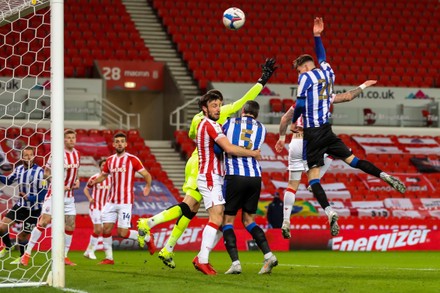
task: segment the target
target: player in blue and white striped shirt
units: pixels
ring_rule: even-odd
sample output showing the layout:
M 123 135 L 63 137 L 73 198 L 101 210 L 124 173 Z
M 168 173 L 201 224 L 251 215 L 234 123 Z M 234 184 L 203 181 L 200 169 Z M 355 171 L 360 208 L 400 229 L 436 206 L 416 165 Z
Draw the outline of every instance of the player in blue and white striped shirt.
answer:
M 251 157 L 238 157 L 227 154 L 225 160 L 226 175 L 224 184 L 225 206 L 223 226 L 223 235 L 226 248 L 232 261 L 232 265 L 226 274 L 237 274 L 241 273 L 241 269 L 233 226 L 238 210 L 242 208 L 242 221 L 247 230 L 252 236 L 263 253 L 265 259 L 264 264 L 259 273 L 264 274 L 270 273 L 273 267 L 278 264 L 276 257 L 271 251 L 264 232 L 255 222 L 255 216 L 260 195 L 261 187 L 261 167 L 257 160 Z M 256 120 L 259 113 L 259 104 L 255 101 L 249 101 L 243 106 L 241 118 L 230 118 L 223 126 L 223 131 L 232 144 L 252 150 L 258 150 L 264 142 L 267 131 L 264 125 Z
M 8 176 L 0 175 L 0 182 L 6 185 L 17 183 L 19 195 L 20 198 L 4 217 L 0 223 L 0 236 L 5 246 L 0 252 L 0 258 L 5 257 L 12 246 L 9 236 L 9 227 L 15 222 L 23 222 L 23 229 L 17 236 L 20 247 L 21 256 L 24 252 L 24 246 L 27 244 L 28 236 L 36 225 L 41 212 L 42 204 L 44 200 L 47 190 L 45 186 L 45 181 L 43 178 L 44 172 L 43 168 L 34 163 L 35 152 L 32 147 L 27 147 L 22 150 L 22 165 L 16 167 L 12 174 Z M 19 263 L 19 258 L 12 262 L 13 263 Z
M 228 139 L 232 144 L 243 147 L 247 149 L 255 150 L 259 149 L 264 142 L 267 131 L 263 124 L 255 119 L 253 115 L 248 113 L 242 112 L 244 114 L 239 118 L 231 118 L 223 125 L 223 129 Z M 241 157 L 233 156 L 228 154 L 225 158 L 226 175 L 235 175 L 253 177 L 261 177 L 261 166 L 255 158 L 251 157 Z M 248 103 L 244 105 L 243 111 L 248 111 L 252 106 L 257 107 L 254 103 Z
M 380 178 L 397 190 L 403 194 L 406 190 L 405 185 L 398 179 L 384 172 L 368 161 L 359 159 L 353 155 L 351 151 L 333 132 L 329 122 L 330 110 L 330 103 L 333 92 L 333 86 L 335 79 L 334 71 L 326 61 L 326 56 L 324 47 L 321 38 L 321 34 L 324 29 L 324 23 L 322 18 L 315 18 L 313 30 L 315 43 L 315 49 L 320 66 L 320 69 L 315 66 L 313 58 L 309 55 L 301 55 L 294 61 L 293 65 L 299 74 L 298 96 L 292 122 L 295 123 L 302 113 L 303 117 L 304 128 L 303 151 L 303 159 L 307 161 L 309 171 L 307 172 L 309 183 L 314 195 L 324 210 L 329 219 L 331 234 L 335 237 L 339 232 L 339 227 L 337 223 L 338 217 L 337 213 L 331 208 L 326 195 L 320 183 L 320 167 L 324 165 L 324 154 L 326 153 L 335 158 L 341 159 L 352 167 L 357 168 L 373 176 Z M 362 91 L 366 86 L 362 85 L 355 89 L 352 94 L 355 95 Z

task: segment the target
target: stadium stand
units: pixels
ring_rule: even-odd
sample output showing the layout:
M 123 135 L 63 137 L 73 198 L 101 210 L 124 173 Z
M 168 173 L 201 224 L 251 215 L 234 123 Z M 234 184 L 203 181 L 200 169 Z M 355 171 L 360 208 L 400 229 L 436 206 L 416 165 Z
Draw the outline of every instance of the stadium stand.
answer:
M 322 180 L 324 188 L 328 188 L 329 200 L 341 206 L 341 216 L 369 216 L 365 210 L 377 205 L 376 209 L 385 211 L 390 215 L 401 217 L 438 217 L 431 213 L 437 209 L 423 211 L 423 202 L 432 198 L 437 198 L 440 191 L 440 173 L 424 173 L 438 167 L 440 160 L 440 136 L 378 135 L 340 134 L 339 137 L 361 158 L 365 158 L 373 162 L 385 171 L 403 179 L 408 188 L 406 193 L 402 195 L 381 181 L 364 173 L 349 167 L 336 159 Z M 271 164 L 280 163 L 282 167 L 277 169 L 263 168 L 262 179 L 262 197 L 276 193 L 283 194 L 288 179 L 286 170 L 287 150 L 279 156 L 275 155 L 275 144 L 278 138 L 276 133 L 268 133 L 266 141 L 269 151 L 263 152 L 263 165 L 266 161 Z M 188 138 L 186 131 L 176 131 L 174 135 L 175 139 L 174 143 L 176 150 L 180 151 L 183 157 L 189 156 L 185 146 L 194 142 Z M 297 200 L 313 201 L 313 195 L 305 189 L 307 183 L 306 176 L 302 176 L 302 183 L 297 196 Z M 287 142 L 292 138 L 288 135 Z
M 315 0 L 306 5 L 297 5 L 299 1 L 278 0 L 270 4 L 272 12 L 267 18 L 267 2 L 257 5 L 242 2 L 242 8 L 248 17 L 245 29 L 225 34 L 218 18 L 212 18 L 201 15 L 207 11 L 219 16 L 227 5 L 233 6 L 232 0 L 218 1 L 151 0 L 181 55 L 201 87 L 205 89 L 209 81 L 244 82 L 253 82 L 256 77 L 249 73 L 258 66 L 255 56 L 276 56 L 281 66 L 272 80 L 276 83 L 292 83 L 290 63 L 293 57 L 305 51 L 313 51 L 312 40 L 305 38 L 310 29 L 303 21 L 298 21 L 298 15 L 312 12 L 332 19 L 324 39 L 329 58 L 338 73 L 338 84 L 356 84 L 371 74 L 378 74 L 382 86 L 438 86 L 440 79 L 438 68 L 440 64 L 435 55 L 440 41 L 438 35 L 440 15 L 436 9 L 437 1 L 429 0 L 387 2 L 373 4 L 358 0 L 346 3 L 341 0 L 319 2 Z M 102 5 L 104 0 L 82 0 L 65 6 L 66 51 L 65 70 L 66 77 L 90 77 L 94 60 L 115 58 L 131 60 L 152 59 L 139 34 L 120 0 L 111 0 L 111 5 Z M 393 173 L 420 174 L 410 159 L 424 155 L 431 160 L 438 161 L 438 153 L 425 153 L 429 149 L 436 149 L 440 141 L 439 137 L 408 137 L 412 139 L 432 139 L 436 144 L 422 143 L 422 147 L 402 142 L 403 136 L 386 136 L 400 153 L 393 155 L 367 152 L 373 147 L 388 149 L 390 145 L 359 143 L 355 135 L 340 135 L 341 139 L 358 154 L 370 158 L 382 168 Z M 11 128 L 2 131 L 2 145 L 9 160 L 15 162 L 17 155 L 8 147 L 6 140 L 33 145 L 43 144 L 36 149 L 41 161 L 47 159 L 49 151 L 50 131 L 43 129 Z M 78 129 L 78 146 L 85 155 L 96 159 L 101 155 L 105 156 L 111 153 L 112 130 Z M 380 190 L 372 192 L 365 185 L 366 178 L 357 175 L 336 172 L 337 177 L 329 176 L 323 180 L 327 183 L 343 182 L 349 192 L 352 200 L 358 200 L 394 198 L 400 195 Z M 136 130 L 127 130 L 129 145 L 127 149 L 140 157 L 156 179 L 161 178 L 169 188 L 176 190 Z M 26 65 L 45 57 L 44 52 L 31 52 L 22 58 L 21 63 L 15 58 L 6 59 L 12 64 L 1 68 L 0 75 L 19 75 L 28 71 Z M 175 135 L 175 147 L 186 160 L 196 147 L 185 131 L 177 131 Z M 264 188 L 269 193 L 282 190 L 272 181 L 286 181 L 285 173 L 277 171 L 267 171 L 263 177 Z M 5 35 L 5 42 L 19 38 L 25 39 L 37 23 L 35 19 L 28 24 L 19 22 L 14 24 L 29 27 L 21 35 L 15 34 L 13 26 L 5 24 L 0 28 Z M 432 197 L 432 191 L 438 188 L 438 176 L 431 175 L 428 180 L 431 184 L 427 190 L 409 190 L 406 195 L 411 198 Z M 284 112 L 294 101 L 290 99 L 270 99 L 270 105 L 273 112 Z M 369 10 L 369 14 L 355 19 L 352 12 L 357 12 L 362 7 Z M 267 143 L 271 149 L 278 137 L 274 134 L 268 134 Z M 11 55 L 11 46 L 1 46 L 1 53 L 6 56 Z M 423 113 L 428 127 L 433 123 L 428 113 Z M 202 18 L 208 23 L 202 26 L 192 23 Z M 296 44 L 298 36 L 305 42 L 301 47 Z M 19 45 L 34 47 L 33 43 L 20 42 Z M 101 14 L 96 15 L 94 8 L 104 9 Z M 374 124 L 374 119 L 368 119 L 364 122 L 368 125 Z M 378 73 L 377 64 L 382 68 Z M 42 37 L 39 42 L 47 41 Z M 421 62 L 422 66 L 415 66 Z
M 153 59 L 130 18 L 124 6 L 120 0 L 105 1 L 101 0 L 82 0 L 73 2 L 65 6 L 65 77 L 79 77 L 86 78 L 92 76 L 93 61 L 101 59 L 138 60 L 149 60 Z M 8 58 L 6 66 L 2 67 L 0 71 L 0 76 L 23 76 L 27 75 L 29 66 L 37 60 L 46 60 L 49 56 L 49 50 L 39 50 L 42 42 L 48 42 L 49 38 L 34 39 L 35 29 L 42 22 L 35 16 L 29 21 L 14 22 L 14 27 L 10 24 L 5 24 L 0 27 L 0 31 L 5 35 L 5 43 L 17 43 L 14 49 L 18 52 L 26 52 L 29 45 L 31 51 L 24 55 L 21 61 L 14 58 Z M 3 57 L 11 55 L 12 46 L 0 46 L 0 52 Z M 50 77 L 49 70 L 43 72 L 33 65 L 31 69 L 43 77 Z M 49 23 L 49 19 L 44 19 L 45 23 Z M 95 11 L 102 11 L 98 16 Z M 31 52 L 34 47 L 36 52 Z M 44 33 L 40 29 L 38 33 Z M 47 18 L 49 14 L 44 14 Z M 20 42 L 16 42 L 20 38 Z
M 436 60 L 435 52 L 439 46 L 438 34 L 440 17 L 437 9 L 438 1 L 430 0 L 419 1 L 413 0 L 407 1 L 399 0 L 391 5 L 386 2 L 354 1 L 309 1 L 306 5 L 298 0 L 290 1 L 286 0 L 274 1 L 270 3 L 262 2 L 258 5 L 248 2 L 240 3 L 240 7 L 247 15 L 245 27 L 237 31 L 225 32 L 218 17 L 208 17 L 206 11 L 220 16 L 225 7 L 237 5 L 232 0 L 219 2 L 214 0 L 198 1 L 153 0 L 153 4 L 181 54 L 198 81 L 201 88 L 205 88 L 208 81 L 251 82 L 255 78 L 242 73 L 257 69 L 256 56 L 275 56 L 281 65 L 271 82 L 280 83 L 292 83 L 291 70 L 289 65 L 294 57 L 305 52 L 313 52 L 312 39 L 303 37 L 309 34 L 310 29 L 303 20 L 303 15 L 319 15 L 329 20 L 324 40 L 329 61 L 337 71 L 338 84 L 351 85 L 365 79 L 365 75 L 380 80 L 381 86 L 404 86 L 427 87 L 439 86 L 440 75 L 437 67 L 431 64 L 432 60 Z M 201 66 L 215 71 L 217 75 L 212 76 Z M 206 22 L 203 26 L 196 24 L 201 18 Z M 359 11 L 368 11 L 368 13 L 359 15 Z M 296 42 L 301 36 L 301 46 Z M 274 11 L 267 17 L 268 10 Z M 423 64 L 416 68 L 414 63 Z M 207 36 L 213 36 L 206 43 Z M 245 54 L 248 60 L 242 60 Z

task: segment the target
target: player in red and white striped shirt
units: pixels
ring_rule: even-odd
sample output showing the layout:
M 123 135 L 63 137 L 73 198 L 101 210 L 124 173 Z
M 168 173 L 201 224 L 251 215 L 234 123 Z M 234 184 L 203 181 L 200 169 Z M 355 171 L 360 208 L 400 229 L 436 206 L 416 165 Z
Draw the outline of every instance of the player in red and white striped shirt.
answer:
M 217 154 L 214 150 L 216 144 L 224 151 L 231 155 L 253 157 L 261 159 L 260 150 L 250 150 L 231 144 L 226 136 L 225 136 L 221 127 L 216 121 L 219 119 L 223 98 L 220 92 L 216 90 L 210 90 L 199 100 L 199 105 L 204 114 L 205 118 L 199 124 L 196 137 L 199 160 L 199 174 L 197 180 L 197 185 L 200 193 L 202 194 L 205 206 L 209 214 L 209 222 L 205 227 L 202 236 L 201 248 L 199 254 L 194 258 L 193 263 L 195 268 L 205 274 L 216 274 L 216 272 L 209 262 L 209 255 L 217 240 L 221 237 L 222 233 L 218 230 L 223 220 L 224 200 L 222 188 L 225 170 L 224 172 L 223 152 Z
M 84 189 L 84 193 L 88 199 L 90 203 L 89 209 L 89 213 L 91 220 L 93 224 L 93 232 L 90 237 L 90 241 L 87 249 L 84 254 L 85 257 L 91 259 L 96 259 L 95 252 L 98 241 L 98 237 L 102 234 L 103 229 L 102 220 L 102 210 L 105 204 L 108 200 L 110 194 L 112 179 L 110 175 L 103 181 L 94 185 L 95 186 L 89 186 L 90 182 L 97 178 L 100 174 L 99 172 L 91 177 L 88 181 L 86 186 Z M 104 159 L 99 161 L 99 167 L 102 172 L 103 167 L 106 160 Z M 90 194 L 90 189 L 92 189 L 92 194 Z
M 67 256 L 72 241 L 72 237 L 75 227 L 76 211 L 73 194 L 73 190 L 79 188 L 78 172 L 80 165 L 80 156 L 78 152 L 74 147 L 76 143 L 76 132 L 72 129 L 67 129 L 64 133 L 64 143 L 65 147 L 64 154 L 64 188 L 65 192 L 64 199 L 65 227 L 65 264 L 73 266 L 77 264 L 71 262 Z M 50 185 L 43 205 L 41 214 L 37 226 L 32 231 L 27 249 L 21 260 L 21 264 L 26 265 L 28 264 L 32 250 L 44 230 L 51 222 L 51 213 L 52 209 L 51 202 L 52 187 Z M 49 178 L 51 175 L 52 156 L 46 165 L 44 174 L 45 178 Z
M 100 175 L 96 179 L 89 181 L 89 186 L 92 186 L 103 181 L 111 174 L 112 180 L 110 196 L 102 211 L 103 231 L 103 241 L 106 258 L 99 264 L 114 264 L 112 249 L 112 237 L 111 232 L 117 220 L 118 223 L 118 233 L 119 237 L 138 240 L 138 231 L 129 229 L 131 225 L 132 205 L 134 201 L 134 194 L 133 190 L 134 186 L 135 173 L 137 172 L 143 176 L 146 183 L 146 185 L 143 191 L 144 196 L 148 195 L 150 191 L 152 180 L 150 173 L 143 166 L 138 157 L 124 151 L 127 146 L 126 135 L 122 133 L 116 133 L 113 139 L 113 146 L 117 153 L 108 157 L 103 167 Z M 152 255 L 155 249 L 153 236 L 146 235 L 145 240 Z

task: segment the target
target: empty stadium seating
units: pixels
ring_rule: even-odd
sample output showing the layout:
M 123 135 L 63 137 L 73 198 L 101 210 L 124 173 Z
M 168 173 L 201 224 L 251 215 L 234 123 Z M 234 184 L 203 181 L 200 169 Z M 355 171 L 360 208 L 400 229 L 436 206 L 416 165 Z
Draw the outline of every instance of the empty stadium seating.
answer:
M 124 6 L 120 0 L 103 1 L 99 0 L 82 0 L 73 2 L 65 6 L 65 77 L 91 77 L 94 60 L 107 60 L 111 59 L 122 60 L 153 60 Z M 44 39 L 35 39 L 35 29 L 41 25 L 41 17 L 32 16 L 29 22 L 16 22 L 12 24 L 5 24 L 0 27 L 0 33 L 4 34 L 6 42 L 14 44 L 15 52 L 27 52 L 20 61 L 19 56 L 8 58 L 7 62 L 8 68 L 1 68 L 0 76 L 12 75 L 19 76 L 25 76 L 29 73 L 28 66 L 33 63 L 30 73 L 46 77 L 50 76 L 50 70 L 41 71 L 41 67 L 48 65 L 42 62 L 49 59 L 50 51 L 48 46 L 42 50 L 41 46 Z M 12 54 L 10 46 L 0 46 L 0 52 L 4 57 Z M 50 25 L 40 28 L 36 31 L 43 36 L 49 35 Z M 33 64 L 37 60 L 43 60 L 40 65 Z M 18 33 L 10 33 L 13 26 Z M 47 9 L 38 12 L 42 15 Z M 44 17 L 50 17 L 47 12 Z M 46 23 L 51 23 L 47 18 Z
M 369 160 L 379 168 L 388 173 L 398 177 L 408 186 L 405 195 L 396 191 L 381 180 L 355 169 L 349 167 L 343 162 L 335 160 L 321 181 L 324 187 L 329 189 L 327 194 L 330 200 L 343 202 L 345 206 L 351 207 L 351 202 L 359 201 L 365 203 L 377 201 L 384 202 L 388 199 L 394 199 L 398 202 L 402 199 L 411 199 L 416 210 L 420 207 L 420 199 L 440 198 L 440 172 L 434 173 L 422 173 L 418 168 L 427 163 L 423 162 L 417 166 L 411 161 L 417 158 L 424 160 L 430 160 L 435 167 L 440 161 L 440 136 L 434 137 L 430 136 L 390 135 L 363 135 L 355 134 L 351 135 L 341 134 L 339 136 L 343 142 L 351 148 L 359 159 Z M 271 195 L 277 192 L 283 195 L 289 175 L 286 170 L 287 154 L 287 149 L 277 156 L 274 147 L 279 135 L 273 133 L 268 133 L 265 141 L 270 150 L 262 155 L 266 157 L 261 163 L 263 167 L 262 180 L 262 196 Z M 184 145 L 192 143 L 193 148 L 194 142 L 188 138 L 186 131 L 175 131 L 175 149 L 180 151 L 184 157 L 189 157 Z M 300 188 L 296 195 L 297 200 L 313 200 L 313 195 L 305 189 L 307 185 L 307 177 L 303 175 Z M 280 168 L 271 169 L 274 163 L 282 163 Z M 391 214 L 394 208 L 381 207 Z M 417 210 L 417 215 L 423 216 L 430 216 Z M 359 211 L 355 208 L 351 208 L 351 212 L 355 213 Z M 292 136 L 287 136 L 288 143 Z
M 224 1 L 174 0 L 153 0 L 153 4 L 180 53 L 202 88 L 206 88 L 208 81 L 253 82 L 259 65 L 266 57 L 275 56 L 281 66 L 271 81 L 279 83 L 291 83 L 296 77 L 290 66 L 292 59 L 300 53 L 313 53 L 313 41 L 311 37 L 311 15 L 320 15 L 327 21 L 324 39 L 328 59 L 336 70 L 338 84 L 355 85 L 367 78 L 378 79 L 381 86 L 403 86 L 426 87 L 439 86 L 440 80 L 438 61 L 435 55 L 440 42 L 438 24 L 440 17 L 438 0 L 410 1 L 400 0 L 391 5 L 386 2 L 368 4 L 368 13 L 358 13 L 366 10 L 364 1 L 309 1 L 306 5 L 298 0 L 291 1 L 281 0 L 268 3 L 262 1 L 257 5 L 250 3 L 240 3 L 240 8 L 245 11 L 247 18 L 244 28 L 237 31 L 228 31 L 222 26 L 220 17 L 225 7 L 237 5 L 231 0 Z M 133 23 L 120 0 L 105 1 L 101 0 L 80 0 L 65 6 L 65 77 L 91 77 L 93 61 L 99 59 L 114 59 L 139 60 L 152 59 Z M 8 66 L 1 70 L 0 75 L 24 75 L 29 72 L 28 68 L 17 64 L 28 65 L 36 60 L 46 60 L 50 50 L 40 50 L 38 54 L 30 52 L 21 58 L 8 58 Z M 22 38 L 33 35 L 31 30 L 39 25 L 36 18 L 28 23 L 30 28 L 22 33 Z M 9 33 L 12 25 L 3 25 L 0 29 L 12 40 L 21 37 L 17 34 Z M 10 56 L 11 46 L 1 46 L 2 56 Z M 29 41 L 31 48 L 40 47 L 44 39 Z M 31 73 L 46 65 L 31 66 Z M 13 24 L 19 29 L 28 22 Z M 17 44 L 27 50 L 27 42 Z M 42 75 L 50 76 L 46 70 Z
M 323 38 L 328 60 L 335 70 L 338 85 L 356 85 L 366 79 L 378 79 L 381 86 L 403 86 L 426 87 L 439 86 L 440 75 L 437 67 L 430 63 L 437 59 L 435 53 L 439 45 L 439 5 L 437 0 L 411 1 L 398 0 L 391 5 L 387 2 L 357 1 L 310 1 L 306 4 L 298 0 L 260 1 L 256 3 L 244 2 L 238 6 L 246 13 L 246 25 L 238 31 L 229 31 L 222 26 L 220 16 L 226 7 L 239 5 L 233 0 L 221 1 L 209 0 L 205 1 L 191 0 L 153 0 L 153 4 L 180 52 L 202 87 L 206 87 L 207 81 L 246 82 L 253 82 L 256 76 L 243 74 L 245 71 L 258 72 L 258 65 L 267 57 L 275 56 L 281 65 L 272 79 L 275 83 L 291 83 L 298 75 L 291 70 L 290 64 L 295 57 L 303 53 L 313 53 L 312 22 L 312 15 L 322 16 L 327 23 Z M 210 77 L 204 68 L 214 70 L 218 74 Z M 200 72 L 202 62 L 204 67 Z

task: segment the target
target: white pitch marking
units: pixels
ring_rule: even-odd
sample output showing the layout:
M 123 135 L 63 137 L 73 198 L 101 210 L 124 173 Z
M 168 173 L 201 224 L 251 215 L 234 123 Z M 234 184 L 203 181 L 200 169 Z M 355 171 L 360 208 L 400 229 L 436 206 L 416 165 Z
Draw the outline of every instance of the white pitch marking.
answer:
M 354 269 L 363 269 L 368 267 L 344 266 L 328 266 L 312 265 L 308 265 L 288 264 L 280 264 L 279 262 L 278 266 L 296 267 L 315 268 L 325 268 Z M 399 268 L 386 267 L 382 267 L 377 269 L 390 270 L 399 270 L 418 271 L 440 271 L 440 268 Z M 261 265 L 261 263 L 246 263 L 248 264 L 257 265 Z
M 81 293 L 89 293 L 86 291 L 80 290 L 69 288 L 64 288 L 61 290 L 66 292 Z

